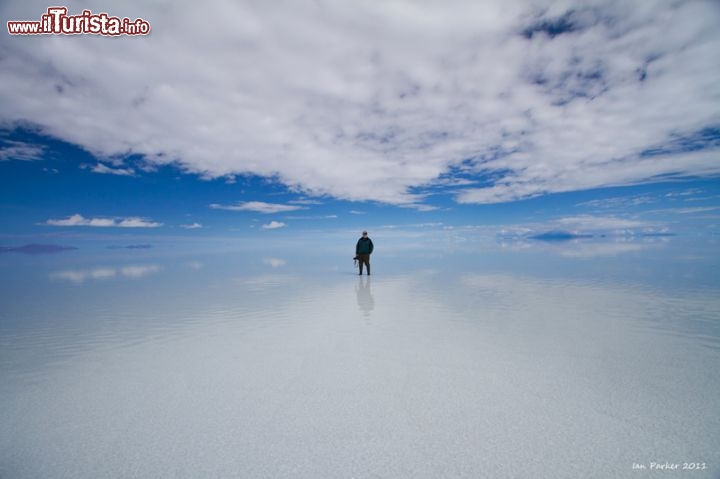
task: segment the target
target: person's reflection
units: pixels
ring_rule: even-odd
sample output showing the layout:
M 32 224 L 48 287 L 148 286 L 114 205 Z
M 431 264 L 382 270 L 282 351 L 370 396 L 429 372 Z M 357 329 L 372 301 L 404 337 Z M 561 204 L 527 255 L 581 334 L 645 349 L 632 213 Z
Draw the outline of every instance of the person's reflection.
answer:
M 371 291 L 371 280 L 369 275 L 364 277 L 358 277 L 358 282 L 355 289 L 357 298 L 358 307 L 363 313 L 365 317 L 369 317 L 374 307 L 374 300 Z

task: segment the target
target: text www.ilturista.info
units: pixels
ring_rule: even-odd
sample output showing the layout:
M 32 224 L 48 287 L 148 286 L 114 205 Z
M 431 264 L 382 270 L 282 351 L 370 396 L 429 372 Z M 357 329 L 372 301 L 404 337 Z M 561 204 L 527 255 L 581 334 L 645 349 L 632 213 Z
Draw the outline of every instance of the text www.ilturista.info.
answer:
M 67 15 L 67 7 L 50 7 L 42 17 L 40 21 L 7 21 L 8 32 L 13 35 L 28 35 L 51 34 L 62 35 L 89 34 L 115 36 L 124 35 L 147 35 L 150 31 L 150 24 L 141 18 L 132 21 L 128 18 L 122 18 L 110 16 L 106 13 L 94 14 L 89 10 L 85 10 L 79 15 Z

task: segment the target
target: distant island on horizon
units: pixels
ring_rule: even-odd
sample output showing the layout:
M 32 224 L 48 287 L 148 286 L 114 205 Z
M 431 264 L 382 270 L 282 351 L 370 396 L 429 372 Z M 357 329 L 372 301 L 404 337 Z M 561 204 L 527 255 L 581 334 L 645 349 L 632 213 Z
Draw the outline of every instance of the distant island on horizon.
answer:
M 26 245 L 15 247 L 6 247 L 0 246 L 0 253 L 12 252 L 32 255 L 49 254 L 59 253 L 65 251 L 77 250 L 77 247 L 53 244 L 26 244 Z

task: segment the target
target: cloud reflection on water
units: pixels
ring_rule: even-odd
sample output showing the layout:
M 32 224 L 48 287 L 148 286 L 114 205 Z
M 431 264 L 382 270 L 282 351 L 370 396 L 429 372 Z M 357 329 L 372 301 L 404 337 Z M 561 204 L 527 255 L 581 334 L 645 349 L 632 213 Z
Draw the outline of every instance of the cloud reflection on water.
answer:
M 161 271 L 162 268 L 157 265 L 151 264 L 149 265 L 131 265 L 119 267 L 100 267 L 83 270 L 68 270 L 56 271 L 49 274 L 50 280 L 62 280 L 69 281 L 76 284 L 81 284 L 89 280 L 104 280 L 119 277 L 134 279 L 143 278 Z

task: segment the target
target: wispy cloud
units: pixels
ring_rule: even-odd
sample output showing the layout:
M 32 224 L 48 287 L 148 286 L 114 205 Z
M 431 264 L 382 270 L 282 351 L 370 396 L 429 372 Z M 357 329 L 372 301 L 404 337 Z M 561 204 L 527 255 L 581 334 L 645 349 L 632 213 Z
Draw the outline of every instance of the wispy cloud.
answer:
M 286 224 L 282 222 L 275 221 L 271 221 L 270 223 L 262 225 L 262 229 L 277 229 L 281 228 L 286 227 Z
M 195 222 L 190 224 L 181 225 L 182 228 L 187 229 L 199 229 L 203 228 L 202 224 Z
M 720 122 L 717 111 L 720 65 L 712 60 L 720 49 L 720 11 L 715 0 L 635 2 L 607 0 L 562 2 L 511 0 L 424 2 L 401 0 L 390 2 L 291 2 L 278 9 L 272 2 L 254 3 L 214 0 L 200 4 L 190 0 L 177 0 L 170 16 L 164 5 L 132 0 L 123 3 L 123 10 L 153 21 L 153 35 L 121 42 L 99 42 L 89 36 L 62 43 L 17 36 L 4 37 L 0 73 L 0 122 L 30 124 L 103 157 L 141 155 L 150 166 L 171 164 L 206 178 L 227 178 L 248 173 L 270 178 L 304 194 L 408 205 L 422 202 L 417 188 L 447 188 L 461 204 L 511 201 L 556 192 L 641 183 L 689 176 L 706 177 L 719 174 Z M 38 18 L 48 7 L 41 0 L 2 3 L 3 18 Z M 16 158 L 38 159 L 39 150 L 26 150 Z M 81 14 L 82 5 L 71 1 L 70 13 Z M 237 68 L 238 55 L 252 68 Z
M 42 159 L 44 151 L 44 147 L 37 145 L 23 142 L 8 140 L 4 140 L 0 146 L 0 161 L 8 161 L 12 160 L 27 161 L 33 161 Z
M 689 202 L 698 202 L 711 201 L 715 200 L 720 199 L 720 195 L 711 195 L 707 196 L 689 197 L 684 198 L 684 201 Z
M 685 208 L 668 208 L 648 211 L 648 213 L 661 214 L 667 215 L 668 214 L 678 214 L 685 215 L 701 213 L 712 211 L 720 210 L 720 207 L 687 207 Z
M 102 163 L 98 163 L 98 164 L 90 168 L 92 172 L 102 174 L 109 174 L 121 176 L 135 176 L 135 171 L 130 168 L 112 168 Z
M 268 214 L 293 211 L 302 209 L 306 209 L 303 207 L 294 205 L 269 203 L 257 201 L 251 201 L 249 202 L 243 202 L 232 205 L 211 204 L 209 208 L 232 211 L 249 211 Z
M 575 206 L 582 206 L 603 209 L 621 209 L 654 203 L 659 201 L 659 198 L 651 195 L 632 195 L 634 196 L 622 197 L 614 197 L 588 201 L 579 203 Z
M 295 215 L 291 216 L 286 216 L 285 219 L 292 220 L 314 220 L 333 219 L 337 219 L 338 217 L 337 215 L 333 214 L 329 215 L 325 215 L 307 216 L 299 216 Z
M 687 197 L 701 195 L 703 192 L 703 190 L 698 188 L 691 188 L 685 190 L 669 192 L 665 196 L 669 198 L 680 197 L 687 199 Z
M 555 220 L 553 223 L 563 227 L 577 229 L 582 231 L 609 230 L 621 230 L 635 228 L 642 228 L 647 227 L 651 224 L 645 221 L 607 216 L 579 215 L 581 216 L 566 217 Z
M 706 199 L 698 195 L 703 194 L 703 190 L 698 188 L 692 188 L 664 193 L 654 193 L 614 197 L 592 200 L 579 203 L 575 206 L 582 207 L 587 207 L 601 209 L 625 209 L 657 203 L 671 201 L 700 201 Z
M 381 228 L 387 229 L 410 228 L 408 229 L 423 228 L 439 228 L 445 225 L 441 222 L 431 222 L 427 223 L 406 224 L 398 225 L 392 224 L 386 225 L 382 225 Z
M 405 204 L 397 205 L 403 208 L 412 209 L 414 209 L 420 212 L 426 212 L 438 210 L 440 208 L 435 206 L 426 204 L 418 204 L 412 203 L 414 204 Z
M 151 221 L 138 217 L 116 218 L 86 218 L 79 214 L 75 214 L 65 219 L 50 219 L 46 221 L 46 225 L 66 227 L 78 226 L 95 227 L 108 227 L 131 228 L 154 228 L 163 226 L 163 224 Z

